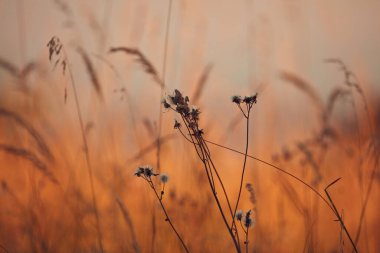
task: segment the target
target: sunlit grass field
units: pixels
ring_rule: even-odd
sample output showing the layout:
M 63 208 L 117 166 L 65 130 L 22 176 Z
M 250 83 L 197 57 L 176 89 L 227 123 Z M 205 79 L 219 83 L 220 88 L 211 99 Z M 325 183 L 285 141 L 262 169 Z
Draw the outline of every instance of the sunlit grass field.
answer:
M 266 9 L 254 1 L 246 1 L 232 6 L 221 0 L 220 7 L 231 7 L 230 12 L 220 10 L 213 16 L 214 1 L 197 2 L 183 1 L 133 1 L 127 4 L 120 1 L 83 1 L 0 1 L 13 15 L 4 15 L 1 30 L 6 38 L 0 46 L 0 252 L 290 252 L 380 252 L 380 229 L 379 200 L 380 114 L 378 74 L 356 66 L 354 58 L 337 53 L 312 55 L 309 66 L 298 65 L 295 69 L 296 57 L 287 64 L 275 57 L 266 42 L 274 43 L 274 29 L 259 8 Z M 295 13 L 295 19 L 308 15 L 301 3 L 283 7 L 285 13 Z M 218 23 L 207 16 L 218 18 L 225 12 L 232 14 Z M 371 45 L 374 52 L 378 52 L 378 46 Z M 44 15 L 38 16 L 43 7 Z

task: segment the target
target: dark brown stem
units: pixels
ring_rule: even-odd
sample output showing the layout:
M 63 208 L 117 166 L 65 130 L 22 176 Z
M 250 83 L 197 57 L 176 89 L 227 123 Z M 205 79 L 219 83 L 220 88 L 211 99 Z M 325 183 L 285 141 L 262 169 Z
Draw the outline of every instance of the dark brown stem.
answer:
M 246 239 L 245 243 L 246 249 L 246 253 L 248 253 L 248 242 L 249 244 L 248 238 L 249 232 L 249 228 L 247 228 L 246 233 Z
M 158 200 L 163 211 L 165 215 L 165 221 L 167 221 L 175 233 L 177 237 L 180 241 L 184 249 L 187 253 L 189 253 L 189 251 L 187 247 L 182 238 L 177 231 L 168 215 L 168 214 L 162 201 L 162 199 L 158 193 L 151 179 L 152 178 L 147 178 L 147 180 L 150 186 L 153 190 L 155 194 L 155 195 Z
M 247 155 L 247 157 L 248 157 L 259 162 L 264 164 L 277 170 L 280 172 L 285 174 L 291 177 L 297 181 L 301 183 L 315 193 L 331 210 L 331 211 L 335 212 L 334 211 L 331 205 L 326 198 L 325 198 L 315 189 L 304 181 L 298 177 L 284 170 L 279 167 L 272 164 L 261 159 L 251 155 Z M 205 140 L 205 142 L 209 143 L 216 146 L 223 148 L 242 155 L 246 155 L 244 153 L 234 149 L 224 146 L 208 140 Z
M 245 149 L 243 166 L 242 170 L 240 183 L 238 196 L 234 210 L 233 215 L 234 217 L 235 215 L 237 210 L 241 195 L 243 183 L 246 166 L 248 152 L 249 142 L 249 121 L 250 111 L 251 107 L 249 106 L 247 113 L 246 122 L 246 145 Z M 231 226 L 232 228 L 232 225 Z
M 335 215 L 338 219 L 341 225 L 341 226 L 345 232 L 349 239 L 352 245 L 355 252 L 358 253 L 358 251 L 354 242 L 350 235 L 350 234 L 347 229 L 333 201 L 327 190 L 331 186 L 341 179 L 342 178 L 339 178 L 337 179 L 331 183 L 325 188 L 325 192 L 331 204 L 334 211 Z
M 224 212 L 219 199 L 217 195 L 214 180 L 212 174 L 213 169 L 217 176 L 220 183 L 223 189 L 223 191 L 228 202 L 229 203 L 227 195 L 224 186 L 220 177 L 213 163 L 212 162 L 210 154 L 204 139 L 200 136 L 192 129 L 188 127 L 189 122 L 183 117 L 182 117 L 192 141 L 191 142 L 194 146 L 198 155 L 204 166 L 204 167 L 210 187 L 212 191 L 213 196 L 216 202 L 224 223 L 232 239 L 237 252 L 239 253 L 241 252 L 239 244 L 234 234 L 232 229 L 230 227 Z M 231 215 L 233 213 L 229 204 Z M 199 148 L 198 150 L 197 145 Z

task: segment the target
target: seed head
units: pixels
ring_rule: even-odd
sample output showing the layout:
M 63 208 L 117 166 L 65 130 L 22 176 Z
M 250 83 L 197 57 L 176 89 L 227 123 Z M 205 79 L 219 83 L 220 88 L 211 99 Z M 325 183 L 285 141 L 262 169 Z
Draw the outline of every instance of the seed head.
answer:
M 253 226 L 254 224 L 253 218 L 251 216 L 251 210 L 250 210 L 246 212 L 245 216 L 244 216 L 242 221 L 244 226 L 248 229 L 249 228 Z
M 143 166 L 140 166 L 137 168 L 135 173 L 133 174 L 138 177 L 144 176 L 149 178 L 153 176 L 157 176 L 159 174 L 154 173 L 153 168 L 151 166 L 147 165 Z
M 134 175 L 138 177 L 139 177 L 144 174 L 144 168 L 142 167 L 138 167 L 135 172 Z
M 251 105 L 255 103 L 257 103 L 257 94 L 254 95 L 250 96 L 248 96 L 244 97 L 243 102 L 247 104 Z
M 181 127 L 181 123 L 179 121 L 175 120 L 174 125 L 174 129 L 179 129 Z
M 243 101 L 242 100 L 241 96 L 235 95 L 232 97 L 232 102 L 238 104 L 239 104 Z
M 167 109 L 171 107 L 171 105 L 166 101 L 168 100 L 164 99 L 163 98 L 162 103 L 165 109 Z
M 159 176 L 160 181 L 165 184 L 166 183 L 168 182 L 169 178 L 169 176 L 167 174 L 163 173 L 162 172 Z
M 241 221 L 242 220 L 244 216 L 244 212 L 242 210 L 238 210 L 235 215 L 236 220 Z

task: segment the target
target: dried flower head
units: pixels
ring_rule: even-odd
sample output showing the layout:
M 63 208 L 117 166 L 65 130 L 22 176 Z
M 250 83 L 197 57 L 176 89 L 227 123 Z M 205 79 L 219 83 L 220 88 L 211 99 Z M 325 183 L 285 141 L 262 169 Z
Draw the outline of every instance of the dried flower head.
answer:
M 253 226 L 254 224 L 253 218 L 251 216 L 251 210 L 250 210 L 246 212 L 245 216 L 244 216 L 242 221 L 244 226 L 248 229 L 249 228 Z
M 138 177 L 142 176 L 144 173 L 144 168 L 142 167 L 138 167 L 135 172 L 134 175 Z
M 166 183 L 168 182 L 169 178 L 169 176 L 165 173 L 161 173 L 159 176 L 160 181 L 165 184 Z
M 238 104 L 239 104 L 243 101 L 242 100 L 241 96 L 235 95 L 233 96 L 232 97 L 232 102 Z
M 175 120 L 174 125 L 174 129 L 178 129 L 181 128 L 181 123 L 179 121 Z
M 203 135 L 204 133 L 203 129 L 196 129 L 194 132 L 195 136 L 199 136 L 199 137 Z
M 248 96 L 244 97 L 243 102 L 249 105 L 251 105 L 255 103 L 257 103 L 257 94 L 254 95 L 250 96 Z
M 159 174 L 154 173 L 154 171 L 152 167 L 148 165 L 144 165 L 146 166 L 141 166 L 137 168 L 134 174 L 135 176 L 139 177 L 144 176 L 148 178 L 153 177 L 151 176 L 156 176 Z
M 167 101 L 166 99 L 162 99 L 162 101 L 161 101 L 165 109 L 171 108 L 171 106 Z
M 188 116 L 190 112 L 190 109 L 188 105 L 186 104 L 178 104 L 176 108 L 176 111 L 185 117 L 189 117 Z
M 244 214 L 243 210 L 240 210 L 236 211 L 236 212 L 235 216 L 236 220 L 241 221 L 243 219 L 244 215 Z
M 190 115 L 192 118 L 192 120 L 196 121 L 200 120 L 199 119 L 200 110 L 195 106 L 192 106 L 190 113 Z
M 174 94 L 175 95 L 169 95 L 168 97 L 170 100 L 172 104 L 177 105 L 182 105 L 187 104 L 188 100 L 189 100 L 188 97 L 184 98 L 182 94 L 179 90 L 175 89 Z
M 149 166 L 146 166 L 144 169 L 144 175 L 147 177 L 155 176 L 158 175 L 153 172 L 153 168 Z

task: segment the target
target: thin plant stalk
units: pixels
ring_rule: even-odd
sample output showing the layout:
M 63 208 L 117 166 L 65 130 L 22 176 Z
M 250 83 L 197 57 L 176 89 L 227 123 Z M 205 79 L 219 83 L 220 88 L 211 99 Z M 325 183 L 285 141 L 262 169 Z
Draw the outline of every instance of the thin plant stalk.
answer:
M 248 242 L 249 244 L 248 240 L 249 230 L 247 227 L 246 234 L 246 239 L 245 244 L 246 248 L 245 246 L 246 250 L 246 253 L 248 253 Z
M 222 181 L 211 159 L 208 148 L 205 141 L 204 141 L 203 137 L 199 136 L 190 129 L 188 125 L 190 123 L 183 116 L 181 120 L 183 120 L 187 129 L 192 142 L 201 161 L 202 161 L 213 196 L 216 202 L 224 223 L 232 239 L 237 252 L 240 253 L 241 251 L 239 243 L 233 232 L 233 230 L 230 226 L 227 220 L 226 216 L 222 207 L 216 191 L 215 184 L 213 176 L 213 169 L 216 174 L 219 182 L 223 189 L 224 195 L 226 197 L 232 217 L 232 221 L 234 219 L 227 195 Z
M 324 197 L 318 191 L 301 179 L 294 175 L 284 170 L 279 167 L 272 164 L 263 160 L 250 155 L 246 156 L 250 158 L 267 165 L 289 176 L 298 181 L 314 192 L 330 209 L 334 214 L 336 216 L 342 227 L 349 239 L 353 247 L 354 252 L 358 252 L 356 245 L 352 239 L 344 223 L 344 222 L 340 216 L 338 211 L 327 190 L 331 185 L 337 182 L 340 178 L 336 180 L 325 188 L 325 192 L 328 198 L 328 200 Z M 204 140 L 207 142 L 220 147 L 234 152 L 242 155 L 246 155 L 244 153 L 225 146 L 210 141 Z M 369 196 L 369 194 L 367 191 L 367 196 Z M 371 187 L 367 190 L 370 191 Z M 362 214 L 364 213 L 363 211 Z
M 172 0 L 169 0 L 167 18 L 165 34 L 164 48 L 163 53 L 162 77 L 162 85 L 160 93 L 160 100 L 163 96 L 166 83 L 166 73 L 167 55 L 169 38 L 169 34 L 171 17 L 172 4 Z M 159 117 L 158 128 L 157 149 L 157 154 L 156 152 L 157 159 L 157 163 L 156 167 L 159 173 L 160 169 L 160 162 L 161 144 L 160 140 L 162 129 L 162 108 L 163 107 L 159 106 Z
M 162 190 L 161 194 L 158 193 L 156 188 L 151 178 L 151 177 L 143 175 L 139 176 L 147 182 L 154 192 L 156 197 L 160 204 L 162 210 L 163 210 L 165 217 L 165 221 L 167 221 L 172 229 L 175 233 L 178 239 L 180 240 L 181 244 L 186 252 L 188 253 L 190 252 L 187 247 L 182 238 L 174 226 L 167 212 L 162 200 L 163 198 L 163 190 Z
M 167 54 L 169 37 L 169 33 L 171 16 L 172 4 L 172 0 L 169 0 L 166 24 L 165 37 L 163 54 L 162 75 L 162 86 L 160 92 L 160 100 L 163 96 L 166 82 L 166 72 Z M 163 107 L 159 106 L 159 118 L 158 120 L 157 139 L 156 164 L 156 169 L 157 167 L 158 172 L 160 172 L 161 164 L 161 158 L 160 160 L 161 152 L 161 144 L 162 122 L 162 108 Z M 153 206 L 153 212 L 152 223 L 153 227 L 152 240 L 151 245 L 152 243 L 152 251 L 153 249 L 155 240 L 156 232 L 155 234 L 156 228 L 156 227 L 154 211 L 155 208 Z
M 245 173 L 247 159 L 249 143 L 249 121 L 250 113 L 252 106 L 253 105 L 247 105 L 247 114 L 245 115 L 243 111 L 243 113 L 246 119 L 246 143 L 244 159 L 243 166 L 242 170 L 240 183 L 238 196 L 234 210 L 233 214 L 235 215 L 237 210 L 241 195 L 244 177 L 244 173 Z M 240 106 L 239 104 L 239 108 L 241 108 Z
M 328 192 L 328 188 L 330 187 L 341 179 L 342 178 L 338 178 L 327 186 L 324 190 L 331 204 L 335 214 L 339 221 L 341 226 L 345 232 L 349 239 L 352 245 L 353 249 L 356 253 L 358 253 L 358 251 L 354 242 L 350 235 L 350 234 L 347 229 L 332 199 L 329 193 Z
M 265 161 L 261 159 L 251 155 L 246 156 L 250 158 L 266 165 L 275 169 L 280 172 L 285 174 L 291 177 L 297 181 L 301 183 L 315 193 L 334 213 L 334 211 L 332 207 L 326 198 L 322 196 L 322 194 L 317 191 L 317 190 L 307 183 L 300 178 L 275 165 Z M 221 145 L 217 143 L 207 140 L 204 141 L 206 142 L 216 146 L 226 149 L 239 154 L 241 155 L 245 155 L 245 153 L 239 151 L 226 146 Z
M 89 177 L 91 190 L 92 202 L 94 209 L 95 217 L 96 221 L 97 239 L 99 248 L 101 252 L 105 252 L 104 251 L 102 240 L 102 234 L 100 226 L 100 218 L 98 209 L 97 204 L 97 200 L 96 196 L 93 175 L 93 170 L 89 156 L 88 143 L 85 131 L 82 115 L 81 109 L 79 103 L 79 99 L 72 71 L 64 48 L 63 46 L 63 51 L 66 58 L 67 63 L 72 87 L 74 95 L 74 99 L 79 123 L 80 127 L 81 134 L 84 147 L 85 158 Z

